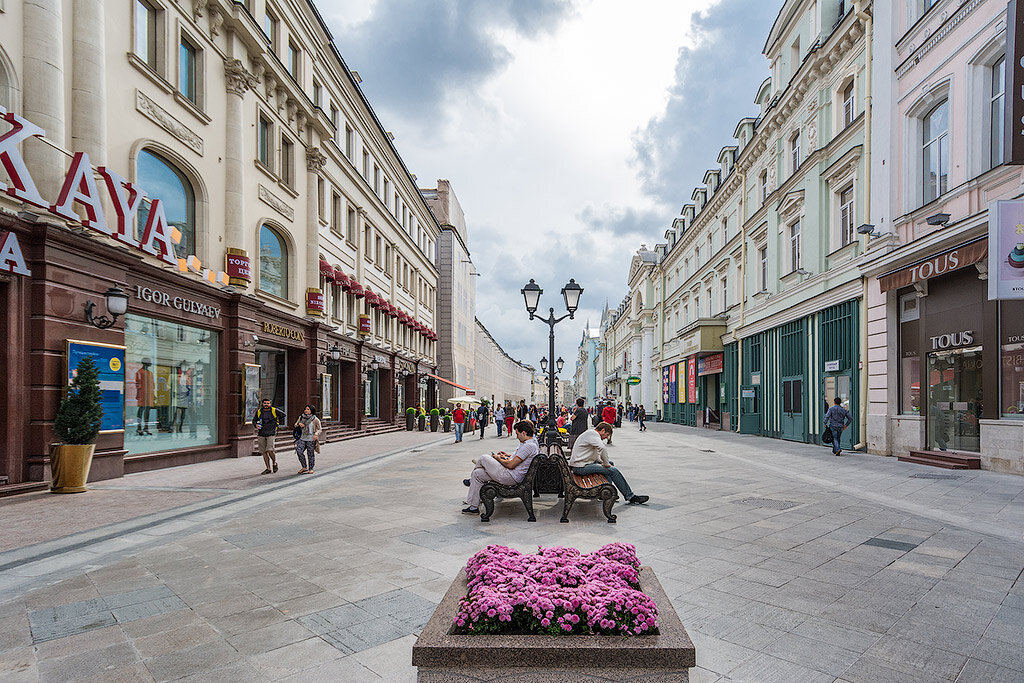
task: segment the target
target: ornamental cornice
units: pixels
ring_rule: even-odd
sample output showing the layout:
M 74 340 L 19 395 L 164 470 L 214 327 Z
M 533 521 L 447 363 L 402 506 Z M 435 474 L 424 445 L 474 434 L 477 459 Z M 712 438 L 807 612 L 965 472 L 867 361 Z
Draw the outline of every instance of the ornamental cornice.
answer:
M 900 80 L 926 55 L 932 51 L 950 33 L 967 18 L 969 14 L 979 7 L 984 0 L 970 0 L 962 5 L 950 16 L 930 35 L 926 35 L 924 41 L 915 48 L 912 44 L 909 46 L 910 52 L 907 57 L 896 69 L 896 79 Z

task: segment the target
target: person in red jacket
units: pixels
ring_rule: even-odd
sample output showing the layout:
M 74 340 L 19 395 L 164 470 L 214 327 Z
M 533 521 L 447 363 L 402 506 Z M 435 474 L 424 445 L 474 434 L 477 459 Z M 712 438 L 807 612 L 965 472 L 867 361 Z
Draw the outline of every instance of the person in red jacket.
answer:
M 610 403 L 604 407 L 601 414 L 602 421 L 611 425 L 615 425 L 616 413 L 616 409 L 614 404 Z M 609 433 L 607 444 L 611 446 L 611 436 Z
M 453 412 L 453 421 L 455 429 L 455 443 L 460 443 L 463 439 L 463 434 L 464 424 L 466 420 L 466 411 L 462 408 L 461 403 L 457 403 L 454 411 Z

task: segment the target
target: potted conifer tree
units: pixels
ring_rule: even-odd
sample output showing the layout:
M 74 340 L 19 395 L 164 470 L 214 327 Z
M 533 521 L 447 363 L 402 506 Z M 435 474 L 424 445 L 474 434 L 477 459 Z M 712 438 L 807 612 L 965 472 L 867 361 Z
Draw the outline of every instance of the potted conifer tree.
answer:
M 411 432 L 414 428 L 416 413 L 416 408 L 409 406 L 411 407 L 407 407 L 405 416 L 406 418 L 406 429 Z
M 103 411 L 101 406 L 98 370 L 93 360 L 85 356 L 79 361 L 76 372 L 58 409 L 54 425 L 55 432 L 60 444 L 52 451 L 51 464 L 52 475 L 51 493 L 74 493 L 87 491 L 86 484 L 95 448 L 95 441 L 99 433 Z
M 439 417 L 440 411 L 436 408 L 430 410 L 429 416 L 430 418 L 430 432 L 437 432 L 439 425 Z

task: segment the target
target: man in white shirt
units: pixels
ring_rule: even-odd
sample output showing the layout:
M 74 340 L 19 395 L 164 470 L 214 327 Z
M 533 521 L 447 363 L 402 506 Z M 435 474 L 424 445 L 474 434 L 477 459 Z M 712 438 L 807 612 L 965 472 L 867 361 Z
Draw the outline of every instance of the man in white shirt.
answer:
M 534 435 L 534 424 L 528 420 L 522 420 L 513 426 L 520 444 L 513 454 L 501 452 L 484 455 L 477 459 L 470 478 L 463 480 L 464 484 L 470 488 L 466 501 L 468 505 L 462 512 L 468 514 L 479 514 L 480 492 L 482 485 L 488 481 L 494 481 L 505 485 L 514 486 L 522 482 L 525 477 L 534 457 L 539 453 L 539 445 Z
M 572 449 L 569 465 L 573 472 L 580 475 L 597 474 L 605 474 L 616 487 L 628 504 L 644 504 L 649 500 L 649 496 L 643 495 L 635 495 L 619 470 L 610 464 L 607 454 L 607 446 L 606 442 L 612 434 L 613 428 L 608 422 L 600 422 L 593 429 L 589 429 L 578 437 Z

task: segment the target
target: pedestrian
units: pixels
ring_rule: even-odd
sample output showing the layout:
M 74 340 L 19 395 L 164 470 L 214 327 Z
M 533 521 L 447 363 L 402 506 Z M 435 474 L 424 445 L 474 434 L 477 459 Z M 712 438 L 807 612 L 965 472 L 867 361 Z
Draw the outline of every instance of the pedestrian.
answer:
M 618 405 L 616 415 L 616 420 L 613 427 L 617 428 L 621 427 L 622 420 L 624 413 L 624 407 L 621 401 Z
M 601 420 L 611 426 L 615 425 L 616 421 L 616 410 L 614 402 L 610 402 L 605 406 L 601 412 Z M 612 445 L 611 436 L 611 432 L 609 432 L 607 438 L 608 445 Z
M 464 424 L 466 419 L 466 412 L 462 407 L 461 403 L 456 403 L 455 409 L 453 413 L 453 422 L 455 430 L 455 443 L 460 443 L 463 439 Z
M 645 408 L 641 403 L 636 409 L 636 418 L 639 424 L 639 431 L 646 431 L 646 423 L 645 425 L 646 417 Z
M 614 484 L 628 504 L 644 504 L 649 500 L 649 496 L 634 494 L 621 472 L 609 462 L 605 445 L 605 439 L 609 442 L 613 429 L 610 423 L 601 422 L 595 428 L 586 430 L 576 441 L 571 453 L 569 465 L 573 472 L 578 475 L 603 474 Z
M 476 412 L 477 423 L 480 431 L 480 439 L 484 439 L 484 433 L 489 414 L 489 408 L 486 402 L 483 402 L 478 408 Z
M 536 404 L 530 404 L 528 414 L 528 419 L 535 424 L 539 424 L 538 419 L 538 410 Z
M 505 420 L 505 415 L 504 406 L 499 402 L 496 406 L 494 414 L 494 419 L 498 437 L 502 437 L 502 430 Z
M 578 437 L 587 430 L 588 424 L 589 412 L 584 406 L 585 402 L 584 398 L 578 398 L 571 419 L 569 431 L 569 449 L 573 447 Z
M 514 486 L 522 482 L 528 471 L 533 459 L 539 452 L 539 445 L 534 435 L 534 424 L 526 420 L 517 422 L 514 426 L 515 433 L 520 443 L 513 455 L 505 452 L 486 454 L 477 459 L 470 478 L 462 480 L 464 484 L 470 488 L 466 501 L 467 507 L 461 511 L 466 514 L 479 514 L 480 492 L 482 485 L 488 481 L 495 481 L 501 484 Z
M 267 398 L 262 400 L 260 408 L 255 412 L 252 423 L 257 432 L 258 450 L 265 462 L 265 469 L 261 474 L 277 473 L 278 469 L 276 458 L 274 442 L 276 436 L 278 425 L 284 424 L 285 415 L 284 411 L 279 411 L 271 405 L 271 400 Z
M 296 450 L 301 469 L 296 474 L 313 474 L 315 465 L 315 456 L 322 428 L 321 422 L 315 414 L 315 410 L 312 405 L 307 404 L 293 427 L 301 430 L 299 438 L 296 442 Z
M 529 419 L 529 410 L 526 404 L 525 399 L 521 399 L 518 406 L 516 411 L 516 415 L 517 421 L 520 421 Z
M 516 420 L 516 411 L 511 402 L 507 400 L 505 406 L 506 436 L 509 437 L 513 435 L 513 425 Z
M 834 401 L 834 405 L 829 408 L 824 417 L 825 421 L 825 428 L 830 430 L 832 435 L 832 451 L 835 456 L 841 456 L 841 437 L 846 428 L 852 423 L 852 418 L 848 410 L 842 406 L 842 399 L 836 395 Z

